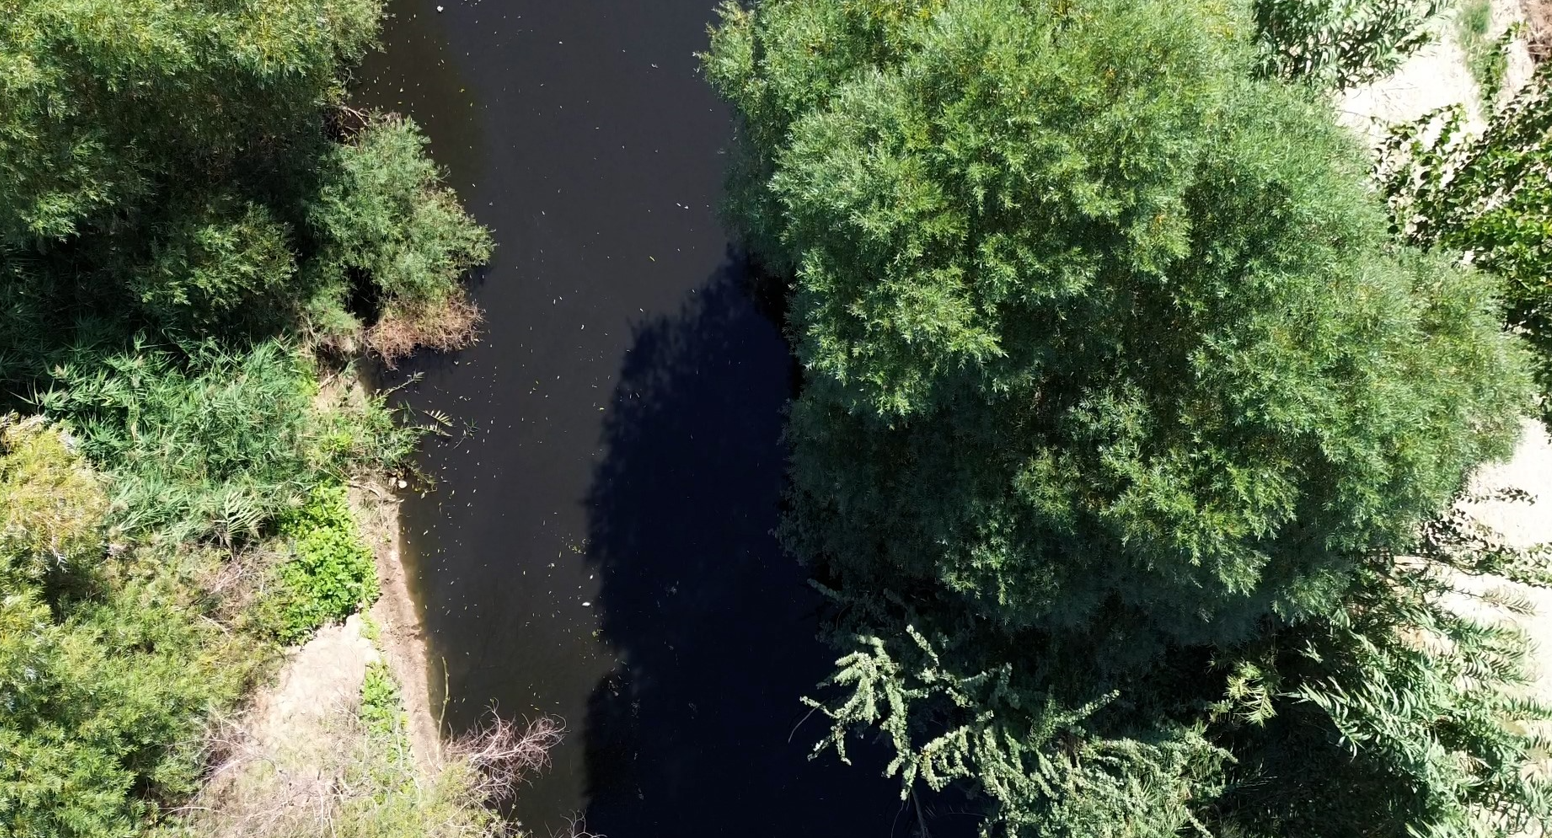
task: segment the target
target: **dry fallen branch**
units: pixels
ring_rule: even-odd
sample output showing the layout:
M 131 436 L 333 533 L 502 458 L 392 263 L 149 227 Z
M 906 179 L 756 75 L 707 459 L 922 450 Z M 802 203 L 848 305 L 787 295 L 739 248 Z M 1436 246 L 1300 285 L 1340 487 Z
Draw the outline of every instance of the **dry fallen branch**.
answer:
M 563 740 L 565 733 L 564 724 L 550 717 L 543 717 L 527 722 L 525 729 L 491 711 L 481 724 L 456 739 L 449 748 L 449 755 L 470 765 L 480 777 L 473 790 L 487 802 L 498 803 L 510 799 L 520 785 L 533 775 L 548 768 L 550 764 L 550 750 Z

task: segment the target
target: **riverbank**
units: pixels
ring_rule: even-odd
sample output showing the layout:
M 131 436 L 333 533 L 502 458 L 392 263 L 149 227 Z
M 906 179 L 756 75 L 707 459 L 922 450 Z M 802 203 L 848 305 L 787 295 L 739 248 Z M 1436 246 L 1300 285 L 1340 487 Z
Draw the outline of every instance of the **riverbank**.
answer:
M 431 665 L 403 559 L 397 490 L 404 484 L 394 475 L 363 475 L 349 484 L 348 505 L 360 539 L 375 558 L 377 596 L 370 606 L 339 623 L 322 627 L 302 644 L 288 648 L 274 676 L 254 691 L 243 710 L 212 723 L 207 747 L 218 756 L 202 790 L 186 808 L 184 825 L 196 834 L 213 838 L 317 834 L 373 836 L 438 834 L 480 836 L 504 834 L 504 827 L 487 807 L 491 797 L 490 772 L 465 750 L 445 749 L 430 696 Z M 369 383 L 357 366 L 321 384 L 317 404 L 365 405 L 374 396 Z
M 382 656 L 400 689 L 406 717 L 406 729 L 416 762 L 424 769 L 433 769 L 442 761 L 441 732 L 437 714 L 431 704 L 430 683 L 434 676 L 420 616 L 409 586 L 408 574 L 403 562 L 404 551 L 401 531 L 400 502 L 393 479 L 383 478 L 352 487 L 351 501 L 364 537 L 376 557 L 381 595 L 370 611 L 371 620 L 378 628 L 378 642 Z

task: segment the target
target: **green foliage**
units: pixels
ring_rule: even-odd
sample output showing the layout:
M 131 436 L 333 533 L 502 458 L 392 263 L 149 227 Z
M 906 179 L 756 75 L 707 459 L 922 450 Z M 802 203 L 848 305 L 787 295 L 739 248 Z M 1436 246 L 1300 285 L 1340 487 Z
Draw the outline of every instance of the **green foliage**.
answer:
M 831 719 L 831 734 L 814 749 L 816 754 L 830 747 L 847 763 L 846 738 L 856 727 L 879 727 L 896 755 L 884 773 L 900 777 L 904 799 L 918 781 L 937 792 L 958 781 L 973 780 L 990 800 L 990 816 L 981 833 L 1054 836 L 1174 836 L 1189 827 L 1201 828 L 1189 805 L 1193 799 L 1211 798 L 1219 785 L 1217 774 L 1228 754 L 1205 739 L 1200 730 L 1165 721 L 1155 729 L 1108 729 L 1090 724 L 1098 712 L 1120 696 L 1115 690 L 1074 709 L 1065 709 L 1058 698 L 1005 662 L 997 671 L 957 672 L 968 658 L 963 649 L 937 648 L 909 623 L 894 650 L 878 636 L 851 636 L 852 651 L 837 662 L 838 669 L 821 687 L 842 689 L 848 697 L 832 706 L 809 699 L 804 701 Z M 939 637 L 940 644 L 954 644 L 953 638 Z M 923 705 L 934 707 L 931 717 L 923 713 Z
M 280 533 L 293 540 L 295 556 L 279 569 L 286 590 L 281 640 L 290 643 L 298 642 L 326 623 L 344 619 L 361 606 L 375 601 L 379 593 L 374 556 L 363 541 L 348 504 L 345 486 L 325 485 L 313 490 L 305 506 L 283 517 L 280 522 Z
M 1552 418 L 1552 308 L 1552 188 L 1545 174 L 1552 159 L 1552 67 L 1543 63 L 1529 84 L 1493 117 L 1484 133 L 1472 136 L 1465 131 L 1465 113 L 1459 108 L 1441 110 L 1395 130 L 1384 148 L 1377 175 L 1390 201 L 1396 230 L 1411 242 L 1448 251 L 1470 251 L 1472 263 L 1504 278 L 1508 322 L 1537 349 L 1537 374 L 1544 416 Z
M 1279 632 L 1332 624 L 1362 588 L 1374 550 L 1405 547 L 1478 462 L 1510 451 L 1529 392 L 1522 349 L 1499 329 L 1497 287 L 1489 276 L 1392 244 L 1383 208 L 1364 184 L 1362 150 L 1302 93 L 1259 75 L 1251 24 L 1210 3 L 943 0 L 901 3 L 768 0 L 748 8 L 725 6 L 704 67 L 740 117 L 728 212 L 766 267 L 792 276 L 788 329 L 806 377 L 788 420 L 792 486 L 781 538 L 836 591 L 841 669 L 830 682 L 833 747 L 853 728 L 883 728 L 905 787 L 964 782 L 987 802 L 990 829 L 1015 834 L 1172 835 L 1206 811 L 1232 760 L 1258 758 L 1212 739 L 1207 710 L 1232 690 L 1231 672 L 1210 665 Z M 1342 798 L 1353 810 L 1384 809 L 1416 783 L 1437 799 L 1468 800 L 1473 779 L 1411 764 Z M 1443 829 L 1456 810 L 1431 807 L 1411 827 Z
M 328 818 L 329 834 L 346 838 L 498 838 L 513 834 L 484 798 L 484 779 L 469 761 L 454 756 L 439 765 L 434 775 L 424 779 L 411 753 L 400 690 L 386 665 L 379 662 L 369 665 L 363 682 L 359 715 L 364 735 L 350 755 L 343 785 L 351 791 L 340 796 Z M 285 833 L 286 837 L 310 835 L 314 832 L 304 828 Z
M 339 98 L 338 68 L 360 57 L 374 36 L 379 6 L 370 0 L 281 0 L 218 2 L 9 0 L 2 8 L 7 22 L 0 34 L 0 194 L 0 245 L 15 246 L 92 234 L 113 234 L 123 222 L 113 216 L 137 206 L 153 206 L 172 182 L 209 173 L 272 166 L 273 156 L 310 127 L 317 132 L 320 109 Z
M 159 532 L 173 540 L 213 537 L 225 542 L 256 537 L 267 522 L 324 476 L 339 479 L 363 467 L 388 465 L 403 456 L 413 442 L 414 432 L 397 427 L 379 400 L 354 408 L 342 404 L 326 411 L 314 408 L 317 385 L 307 361 L 273 341 L 237 353 L 210 342 L 193 347 L 182 363 L 172 350 L 137 343 L 118 353 L 84 347 L 73 354 L 83 360 L 60 364 L 51 371 L 52 383 L 34 399 L 46 415 L 68 422 L 80 436 L 84 452 L 113 476 L 116 521 L 131 533 Z
M 1491 24 L 1492 6 L 1491 0 L 1470 0 L 1460 8 L 1457 29 L 1461 45 L 1467 55 L 1467 65 L 1478 86 L 1480 98 L 1485 105 L 1491 106 L 1503 85 L 1508 62 L 1507 49 L 1512 30 L 1500 38 L 1489 37 L 1489 29 Z
M 1422 562 L 1379 555 L 1360 576 L 1342 609 L 1329 620 L 1289 628 L 1241 650 L 1240 670 L 1252 684 L 1219 706 L 1215 735 L 1230 742 L 1241 757 L 1229 771 L 1228 791 L 1216 804 L 1212 818 L 1228 835 L 1344 835 L 1493 836 L 1529 834 L 1552 821 L 1552 789 L 1534 767 L 1549 745 L 1544 733 L 1552 708 L 1534 695 L 1526 638 L 1492 614 L 1532 614 L 1531 604 L 1501 590 L 1472 594 L 1457 587 L 1465 576 L 1524 562 L 1479 533 L 1460 529 L 1467 519 L 1458 512 L 1438 524 L 1423 545 Z
M 322 259 L 330 271 L 362 270 L 372 277 L 387 306 L 413 307 L 442 304 L 459 289 L 458 280 L 465 271 L 488 260 L 492 246 L 488 232 L 476 225 L 441 182 L 442 176 L 423 150 L 428 141 L 411 120 L 379 119 L 368 124 L 350 143 L 333 147 L 322 187 L 309 206 L 309 221 L 325 242 Z
M 488 257 L 489 236 L 462 211 L 424 152 L 424 138 L 408 123 L 377 117 L 344 143 L 341 70 L 361 56 L 376 34 L 379 0 L 200 0 L 170 5 L 152 0 L 10 0 L 0 41 L 0 219 L 0 329 L 12 333 L 23 351 L 43 334 L 70 331 L 86 313 L 120 322 L 120 333 L 169 332 L 181 340 L 197 340 L 215 331 L 267 337 L 293 328 L 326 339 L 350 338 L 360 327 L 345 305 L 354 292 L 426 310 L 462 302 L 458 274 Z
M 363 326 L 346 307 L 354 296 L 453 323 L 445 335 L 467 340 L 474 317 L 457 284 L 459 272 L 486 257 L 490 242 L 439 181 L 413 125 L 374 117 L 354 136 L 346 128 L 342 79 L 376 36 L 381 0 L 0 0 L 0 337 L 0 412 L 26 405 L 45 417 L 0 428 L 0 835 L 117 838 L 156 827 L 165 804 L 188 796 L 199 777 L 207 716 L 236 702 L 281 633 L 293 639 L 375 597 L 375 567 L 336 488 L 363 471 L 398 467 L 412 450 L 419 431 L 399 425 L 380 397 L 359 397 L 322 375 L 307 350 L 323 344 L 350 351 Z M 277 525 L 295 545 L 296 557 L 276 571 L 266 563 Z M 281 584 L 254 590 L 278 573 Z
M 0 546 L 0 720 L 0 832 L 22 838 L 124 835 L 152 816 L 160 799 L 190 792 L 202 767 L 198 743 L 206 708 L 233 700 L 247 675 L 242 653 L 214 623 L 206 624 L 164 555 L 107 557 L 102 525 L 107 506 L 100 479 L 91 472 L 59 429 L 31 420 L 5 427 L 0 455 L 0 509 L 6 516 L 5 536 Z M 77 576 L 69 587 L 57 584 L 60 574 Z
M 1258 63 L 1262 73 L 1325 89 L 1341 90 L 1369 82 L 1387 75 L 1432 39 L 1427 26 L 1443 7 L 1443 0 L 1253 0 L 1252 7 L 1258 33 Z
M 46 585 L 60 574 L 69 573 L 83 556 L 93 561 L 105 546 L 100 524 L 108 508 L 101 479 L 74 454 L 69 438 L 34 418 L 21 423 L 12 415 L 0 418 L 0 495 L 6 502 L 0 509 L 0 554 L 7 560 L 6 589 L 12 584 Z
M 309 470 L 309 380 L 296 357 L 274 344 L 265 344 L 246 354 L 228 354 L 211 344 L 198 349 L 190 370 L 185 370 L 167 350 L 137 343 L 125 352 L 93 357 L 94 366 L 63 364 L 53 370 L 53 386 L 35 399 L 46 415 L 68 422 L 80 436 L 86 454 L 115 476 L 116 511 L 128 532 L 168 530 L 173 540 L 213 535 L 226 540 L 257 536 L 263 523 L 304 491 Z
M 208 207 L 175 220 L 173 227 L 152 245 L 148 263 L 131 275 L 130 284 L 142 305 L 176 323 L 199 322 L 206 327 L 231 320 L 244 306 L 272 315 L 292 307 L 284 301 L 296 269 L 285 226 L 278 224 L 266 207 L 251 204 L 238 208 L 224 206 Z
M 369 734 L 384 737 L 391 737 L 405 729 L 404 715 L 399 689 L 386 664 L 376 660 L 368 666 L 362 684 L 359 715 Z

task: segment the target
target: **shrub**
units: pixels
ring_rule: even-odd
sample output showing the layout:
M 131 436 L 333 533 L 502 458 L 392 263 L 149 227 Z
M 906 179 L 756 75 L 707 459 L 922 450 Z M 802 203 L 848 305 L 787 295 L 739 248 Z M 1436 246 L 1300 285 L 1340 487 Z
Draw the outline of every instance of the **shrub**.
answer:
M 13 416 L 0 416 L 0 496 L 6 501 L 0 507 L 0 555 L 7 560 L 6 578 L 20 584 L 48 584 L 58 576 L 80 566 L 95 567 L 104 546 L 102 522 L 108 510 L 102 479 L 83 462 L 69 438 L 37 417 L 22 421 Z
M 1257 49 L 1262 73 L 1321 88 L 1341 90 L 1384 77 L 1432 39 L 1426 27 L 1444 5 L 1442 0 L 1254 0 L 1252 6 L 1258 33 Z
M 59 430 L 31 420 L 7 425 L 0 451 L 0 509 L 6 524 L 0 543 L 0 746 L 0 833 L 28 838 L 118 838 L 153 818 L 161 801 L 191 792 L 202 768 L 199 743 L 203 714 L 210 706 L 232 701 L 251 671 L 242 663 L 246 651 L 217 625 L 200 619 L 199 599 L 178 577 L 167 555 L 132 553 L 110 561 L 105 554 L 102 517 L 107 508 L 98 478 Z M 57 584 L 60 573 L 91 571 L 66 589 Z
M 348 504 L 346 489 L 340 485 L 325 485 L 314 489 L 305 506 L 281 518 L 280 533 L 293 541 L 294 557 L 281 566 L 280 573 L 286 590 L 282 639 L 289 643 L 299 641 L 322 625 L 343 619 L 377 598 L 379 591 L 374 556 L 362 539 Z
M 1535 348 L 1543 418 L 1552 422 L 1552 62 L 1542 63 L 1527 86 L 1495 114 L 1480 136 L 1466 132 L 1463 108 L 1447 108 L 1397 128 L 1384 146 L 1376 174 L 1390 202 L 1395 231 L 1410 243 L 1451 252 L 1470 252 L 1472 263 L 1503 278 L 1507 322 Z
M 348 143 L 334 147 L 323 169 L 321 189 L 309 205 L 308 220 L 322 244 L 321 271 L 341 276 L 357 272 L 379 302 L 385 320 L 402 333 L 410 326 L 425 338 L 398 338 L 392 345 L 379 338 L 376 345 L 403 353 L 417 344 L 445 343 L 466 335 L 470 319 L 464 317 L 457 326 L 437 325 L 445 308 L 467 308 L 459 281 L 465 271 L 488 260 L 492 246 L 490 236 L 460 207 L 453 193 L 441 185 L 442 175 L 424 151 L 427 140 L 411 120 L 378 117 L 370 122 Z
M 381 737 L 393 737 L 405 728 L 404 714 L 399 689 L 386 664 L 380 661 L 374 661 L 367 668 L 362 685 L 359 710 L 359 715 L 369 734 Z

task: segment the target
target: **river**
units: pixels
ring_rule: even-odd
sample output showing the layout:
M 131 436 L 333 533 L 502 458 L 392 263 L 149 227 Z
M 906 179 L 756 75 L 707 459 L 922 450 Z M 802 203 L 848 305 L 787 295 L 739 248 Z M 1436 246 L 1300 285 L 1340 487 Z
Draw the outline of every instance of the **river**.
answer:
M 407 557 L 430 639 L 434 697 L 447 688 L 447 726 L 462 729 L 493 705 L 508 715 L 556 714 L 569 726 L 551 771 L 520 792 L 514 816 L 538 837 L 561 831 L 575 818 L 610 838 L 678 838 L 701 834 L 906 836 L 917 822 L 873 752 L 847 768 L 830 755 L 806 758 L 824 725 L 797 701 L 825 675 L 833 655 L 814 639 L 818 599 L 773 539 L 785 464 L 780 434 L 792 367 L 779 330 L 749 295 L 743 262 L 730 248 L 715 214 L 730 116 L 698 74 L 694 53 L 705 47 L 711 0 L 396 0 L 384 34 L 385 50 L 357 72 L 357 99 L 408 114 L 428 130 L 433 154 L 475 216 L 494 231 L 499 247 L 474 287 L 487 319 L 482 343 L 457 355 L 417 359 L 408 369 L 424 376 L 403 394 L 410 406 L 451 416 L 451 434 L 428 445 L 420 465 L 440 485 L 404 506 Z

